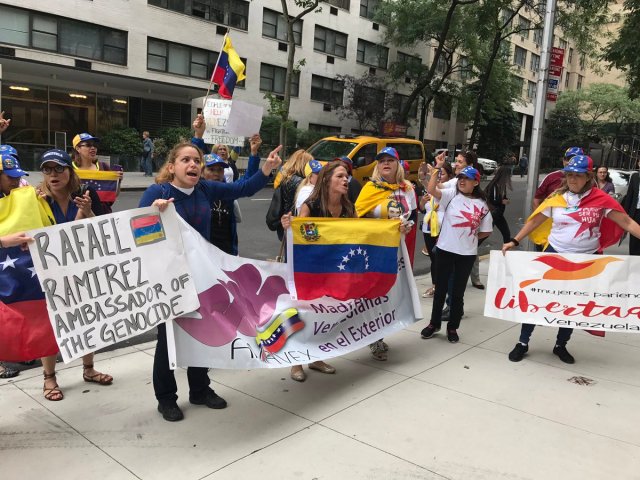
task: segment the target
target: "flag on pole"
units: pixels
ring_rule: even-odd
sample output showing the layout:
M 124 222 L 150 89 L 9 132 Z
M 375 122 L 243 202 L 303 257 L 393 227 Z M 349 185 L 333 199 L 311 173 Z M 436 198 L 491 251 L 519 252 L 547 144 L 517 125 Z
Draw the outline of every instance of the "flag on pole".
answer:
M 219 85 L 219 95 L 224 98 L 231 100 L 236 83 L 245 79 L 245 66 L 233 46 L 230 38 L 226 35 L 223 47 L 219 55 L 218 61 L 211 77 L 211 81 Z
M 0 248 L 0 356 L 3 360 L 24 361 L 56 354 L 58 349 L 48 316 L 44 294 L 40 286 L 29 251 L 22 251 L 20 247 Z M 37 195 L 33 187 L 23 187 L 12 190 L 10 195 L 0 199 L 0 235 L 20 232 L 53 224 L 53 215 L 47 203 Z
M 289 290 L 293 298 L 301 300 L 309 300 L 327 296 L 340 300 L 359 298 L 374 298 L 386 295 L 395 283 L 398 271 L 398 250 L 400 243 L 399 221 L 378 219 L 312 218 L 294 217 L 288 235 Z

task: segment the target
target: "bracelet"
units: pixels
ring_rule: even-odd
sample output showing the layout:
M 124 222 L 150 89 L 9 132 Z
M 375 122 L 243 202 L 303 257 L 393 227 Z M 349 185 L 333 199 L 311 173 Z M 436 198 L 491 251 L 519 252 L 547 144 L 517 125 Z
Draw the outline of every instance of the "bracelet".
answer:
M 520 245 L 520 242 L 515 239 L 516 238 L 511 238 L 510 241 L 510 243 L 513 243 L 516 247 Z

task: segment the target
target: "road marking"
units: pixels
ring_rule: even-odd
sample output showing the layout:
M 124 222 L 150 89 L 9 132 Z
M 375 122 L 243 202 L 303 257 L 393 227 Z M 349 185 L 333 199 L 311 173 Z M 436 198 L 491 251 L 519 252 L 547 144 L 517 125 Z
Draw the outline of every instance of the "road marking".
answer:
M 269 198 L 253 198 L 250 200 L 255 201 L 270 201 L 273 199 Z

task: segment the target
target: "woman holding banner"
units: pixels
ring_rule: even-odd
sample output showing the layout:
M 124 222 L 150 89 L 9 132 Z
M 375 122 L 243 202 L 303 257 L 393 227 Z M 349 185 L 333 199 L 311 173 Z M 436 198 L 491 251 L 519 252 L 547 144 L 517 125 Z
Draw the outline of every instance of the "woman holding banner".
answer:
M 477 169 L 471 166 L 464 167 L 456 176 L 457 184 L 454 188 L 439 188 L 438 172 L 446 161 L 445 154 L 441 153 L 436 159 L 436 167 L 431 169 L 431 177 L 427 186 L 427 192 L 439 201 L 439 208 L 443 209 L 442 225 L 437 245 L 438 265 L 434 298 L 430 322 L 421 332 L 422 338 L 431 338 L 441 329 L 442 319 L 442 311 L 451 280 L 451 302 L 450 313 L 447 329 L 447 338 L 450 343 L 459 342 L 458 328 L 462 317 L 466 286 L 476 259 L 479 240 L 488 237 L 492 231 L 492 219 L 485 195 L 480 186 L 481 175 Z
M 71 158 L 65 151 L 54 149 L 42 153 L 40 169 L 45 179 L 38 187 L 39 192 L 48 202 L 57 224 L 103 215 L 102 205 L 98 196 L 91 186 L 82 185 L 74 169 Z M 62 400 L 64 396 L 57 383 L 55 369 L 56 355 L 41 358 L 44 371 L 44 396 L 47 400 L 54 401 Z M 83 367 L 83 378 L 85 382 L 91 382 L 109 386 L 113 381 L 113 376 L 94 370 L 94 354 L 90 353 L 82 357 Z
M 321 217 L 344 218 L 356 218 L 355 209 L 348 197 L 349 176 L 345 163 L 341 161 L 333 161 L 322 167 L 318 172 L 318 176 L 310 195 L 302 204 L 298 212 L 298 217 Z M 318 371 L 327 374 L 332 374 L 337 371 L 334 367 L 322 361 L 316 361 L 308 365 L 309 369 Z M 291 367 L 290 377 L 295 381 L 304 382 L 307 378 L 301 364 Z M 290 228 L 292 213 L 290 212 L 282 217 L 281 222 L 284 230 Z
M 529 235 L 534 244 L 545 245 L 544 252 L 594 254 L 601 254 L 603 249 L 618 242 L 623 230 L 640 239 L 640 226 L 628 216 L 620 205 L 610 196 L 598 188 L 594 181 L 593 162 L 589 156 L 577 155 L 572 158 L 563 170 L 564 176 L 561 187 L 544 200 L 529 218 L 521 230 L 508 242 L 503 245 L 503 254 L 517 245 Z M 536 325 L 523 323 L 519 341 L 509 355 L 509 359 L 514 362 L 521 361 L 527 352 L 529 340 Z M 573 328 L 560 328 L 553 351 L 564 363 L 573 364 L 576 360 L 565 348 L 572 334 Z
M 140 201 L 139 207 L 156 206 L 162 212 L 173 202 L 177 213 L 206 240 L 211 241 L 211 205 L 218 200 L 231 200 L 252 195 L 265 186 L 273 169 L 279 167 L 281 161 L 278 155 L 281 146 L 272 151 L 259 172 L 245 181 L 228 184 L 222 182 L 202 180 L 203 152 L 190 143 L 176 144 L 169 154 L 167 160 L 156 177 L 156 184 L 149 187 L 144 193 Z M 174 373 L 170 368 L 168 357 L 166 326 L 162 323 L 158 328 L 158 339 L 155 351 L 153 371 L 153 383 L 159 411 L 166 421 L 180 421 L 185 417 L 177 404 L 177 386 Z M 227 402 L 216 394 L 209 386 L 210 380 L 207 373 L 208 369 L 200 367 L 189 367 L 187 371 L 190 403 L 216 409 L 221 409 L 227 407 Z
M 413 229 L 417 218 L 417 205 L 416 196 L 413 186 L 404 176 L 404 168 L 399 164 L 400 159 L 397 151 L 391 147 L 384 147 L 376 157 L 377 163 L 371 176 L 371 180 L 364 185 L 355 204 L 356 212 L 358 217 L 388 218 L 398 218 L 402 221 L 401 232 L 407 234 Z M 374 359 L 381 361 L 386 361 L 388 357 L 388 345 L 381 339 L 370 345 L 371 353 Z M 410 258 L 413 259 L 413 252 L 410 252 Z
M 122 167 L 114 165 L 112 169 L 107 163 L 98 161 L 97 152 L 97 145 L 101 140 L 88 133 L 80 133 L 74 137 L 72 141 L 73 147 L 73 168 L 78 171 L 101 172 L 114 171 L 116 181 L 101 177 L 107 176 L 102 173 L 95 174 L 95 178 L 84 172 L 79 174 L 83 177 L 82 183 L 91 185 L 96 189 L 100 191 L 102 206 L 103 213 L 111 213 L 113 204 L 117 196 L 120 192 L 120 183 L 123 177 Z

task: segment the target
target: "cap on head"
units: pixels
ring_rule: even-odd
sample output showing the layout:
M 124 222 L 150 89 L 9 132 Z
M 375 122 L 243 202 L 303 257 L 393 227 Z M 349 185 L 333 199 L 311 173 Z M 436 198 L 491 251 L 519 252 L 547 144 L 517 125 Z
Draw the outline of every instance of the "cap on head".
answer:
M 14 157 L 19 160 L 19 156 L 17 150 L 13 147 L 10 145 L 4 144 L 6 145 L 0 145 L 0 155 L 10 155 Z
M 73 138 L 72 143 L 73 147 L 75 148 L 82 142 L 92 141 L 97 143 L 101 142 L 99 138 L 95 137 L 88 133 L 81 133 L 79 134 L 78 134 Z
M 42 154 L 40 164 L 40 169 L 46 163 L 51 162 L 67 167 L 72 168 L 72 162 L 71 158 L 64 150 L 56 149 L 53 149 L 46 151 Z
M 399 155 L 396 149 L 392 147 L 384 147 L 376 156 L 376 160 L 378 160 L 384 156 L 390 156 L 396 159 L 396 160 L 400 160 Z
M 224 168 L 228 168 L 229 166 L 221 157 L 216 154 L 212 153 L 204 156 L 205 166 L 206 167 L 211 167 L 215 165 L 220 165 L 224 167 Z
M 584 173 L 593 172 L 593 161 L 591 157 L 584 155 L 577 155 L 570 159 L 568 165 L 562 170 L 565 172 Z
M 473 180 L 480 182 L 481 178 L 480 172 L 475 168 L 471 166 L 468 166 L 463 169 L 460 172 L 457 176 L 457 178 L 465 178 Z
M 580 147 L 570 147 L 565 151 L 564 158 L 566 159 L 570 159 L 575 156 L 580 155 L 584 156 L 584 150 Z
M 3 173 L 12 178 L 19 178 L 24 176 L 29 174 L 20 168 L 19 161 L 13 155 L 5 154 L 0 154 L 0 173 Z

